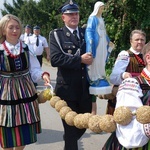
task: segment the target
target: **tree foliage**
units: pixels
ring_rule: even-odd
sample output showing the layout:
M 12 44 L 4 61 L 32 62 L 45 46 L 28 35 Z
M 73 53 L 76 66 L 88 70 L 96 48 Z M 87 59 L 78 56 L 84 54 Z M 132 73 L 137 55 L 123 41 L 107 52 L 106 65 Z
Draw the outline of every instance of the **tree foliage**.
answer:
M 111 54 L 111 56 L 107 65 L 108 68 L 111 68 L 114 63 L 116 57 L 119 52 L 124 49 L 126 50 L 129 49 L 130 45 L 129 39 L 130 33 L 132 30 L 136 29 L 140 29 L 146 32 L 147 34 L 147 41 L 149 41 L 150 39 L 150 15 L 148 15 L 148 13 L 150 10 L 150 1 L 144 0 L 110 0 L 112 1 L 108 1 L 106 6 L 106 10 L 104 14 L 105 21 L 108 34 L 113 42 L 114 42 L 116 47 L 114 51 Z
M 129 40 L 129 36 L 131 31 L 135 29 L 141 29 L 146 32 L 147 36 L 147 41 L 149 41 L 150 39 L 150 1 L 148 0 L 102 0 L 105 4 L 105 10 L 103 14 L 103 15 L 105 22 L 107 31 L 110 38 L 115 44 L 115 49 L 112 53 L 110 57 L 109 61 L 107 65 L 107 68 L 112 68 L 112 66 L 118 53 L 122 50 L 124 49 L 128 49 L 130 45 Z M 48 38 L 49 32 L 53 29 L 63 26 L 63 23 L 61 19 L 61 15 L 58 10 L 58 8 L 67 0 L 41 0 L 37 2 L 33 0 L 13 0 L 13 5 L 7 4 L 9 3 L 4 2 L 4 10 L 1 10 L 2 15 L 9 13 L 13 14 L 19 17 L 22 21 L 23 25 L 29 24 L 33 26 L 37 24 L 41 26 L 42 30 L 41 30 L 43 35 Z M 80 7 L 80 26 L 81 26 L 87 22 L 88 17 L 93 10 L 96 0 L 76 0 Z

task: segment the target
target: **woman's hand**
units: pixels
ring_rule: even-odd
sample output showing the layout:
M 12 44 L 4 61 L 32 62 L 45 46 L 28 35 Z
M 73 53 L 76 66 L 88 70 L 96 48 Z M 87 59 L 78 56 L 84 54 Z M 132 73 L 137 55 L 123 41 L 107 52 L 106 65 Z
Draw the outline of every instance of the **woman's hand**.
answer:
M 123 79 L 130 78 L 133 76 L 128 72 L 125 72 L 123 75 Z
M 45 83 L 44 85 L 49 85 L 50 81 L 50 74 L 48 72 L 44 72 L 42 75 L 42 77 Z

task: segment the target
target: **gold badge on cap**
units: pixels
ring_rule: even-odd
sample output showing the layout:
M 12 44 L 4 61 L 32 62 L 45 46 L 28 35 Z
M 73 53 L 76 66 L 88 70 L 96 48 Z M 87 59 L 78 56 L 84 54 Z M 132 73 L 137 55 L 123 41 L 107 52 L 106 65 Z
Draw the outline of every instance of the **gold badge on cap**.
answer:
M 66 36 L 70 37 L 70 33 L 68 32 L 67 31 Z
M 72 52 L 72 50 L 68 50 L 68 53 L 71 54 Z

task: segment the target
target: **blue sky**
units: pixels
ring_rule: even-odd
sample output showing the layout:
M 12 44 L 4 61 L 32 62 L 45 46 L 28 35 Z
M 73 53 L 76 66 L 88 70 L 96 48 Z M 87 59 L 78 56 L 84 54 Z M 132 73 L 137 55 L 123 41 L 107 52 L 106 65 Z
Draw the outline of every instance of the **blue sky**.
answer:
M 1 0 L 1 3 L 2 5 L 0 5 L 0 8 L 4 8 L 3 7 L 3 4 L 5 0 Z M 6 0 L 7 3 L 12 4 L 12 0 Z
M 3 7 L 4 9 L 3 4 L 5 0 L 0 0 L 1 3 L 0 8 L 1 9 L 3 9 Z M 5 1 L 9 4 L 12 4 L 13 0 L 7 0 Z M 0 19 L 1 17 L 1 10 L 0 12 Z M 40 0 L 36 0 L 34 1 L 38 1 Z
M 5 0 L 0 0 L 1 2 L 0 9 L 1 9 L 5 8 L 3 6 L 3 4 Z M 12 4 L 12 0 L 6 0 L 7 3 Z M 0 12 L 0 18 L 1 16 L 1 10 Z

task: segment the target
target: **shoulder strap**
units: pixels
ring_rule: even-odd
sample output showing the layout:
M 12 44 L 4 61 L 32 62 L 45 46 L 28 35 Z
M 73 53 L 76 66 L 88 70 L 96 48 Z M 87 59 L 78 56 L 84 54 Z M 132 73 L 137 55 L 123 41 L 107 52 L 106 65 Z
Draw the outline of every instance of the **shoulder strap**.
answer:
M 130 50 L 127 50 L 127 52 L 128 52 L 130 57 L 134 57 L 133 51 L 132 53 Z
M 71 54 L 65 53 L 62 48 L 60 43 L 59 38 L 57 34 L 56 30 L 54 30 L 54 36 L 56 40 L 56 41 L 60 48 L 62 52 L 66 55 L 67 54 L 67 55 L 71 55 Z

